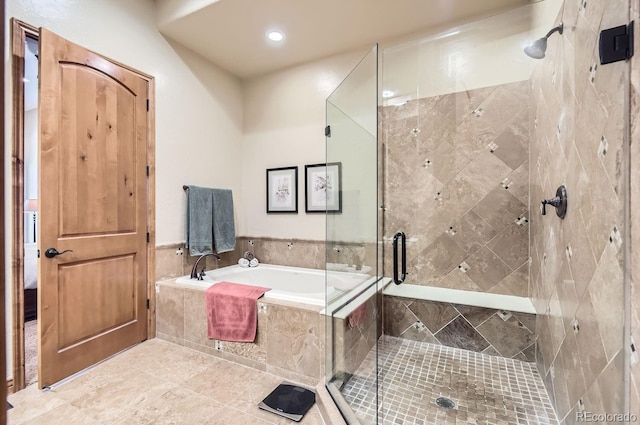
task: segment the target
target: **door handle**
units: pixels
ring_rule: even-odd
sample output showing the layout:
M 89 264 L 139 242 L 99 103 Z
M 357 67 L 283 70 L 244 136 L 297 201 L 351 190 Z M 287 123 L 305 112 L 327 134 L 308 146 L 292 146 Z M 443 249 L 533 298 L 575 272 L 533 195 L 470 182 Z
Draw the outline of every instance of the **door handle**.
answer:
M 398 232 L 394 235 L 393 242 L 393 279 L 395 284 L 398 285 L 404 282 L 406 278 L 407 273 L 406 268 L 406 235 L 402 232 Z M 399 239 L 401 243 L 400 249 L 401 247 L 402 264 L 401 275 L 398 277 L 399 259 L 398 245 Z
M 61 252 L 58 252 L 56 248 L 50 247 L 52 248 L 48 248 L 45 252 L 45 256 L 48 258 L 53 258 L 59 255 L 69 252 L 73 252 L 73 250 L 65 250 Z

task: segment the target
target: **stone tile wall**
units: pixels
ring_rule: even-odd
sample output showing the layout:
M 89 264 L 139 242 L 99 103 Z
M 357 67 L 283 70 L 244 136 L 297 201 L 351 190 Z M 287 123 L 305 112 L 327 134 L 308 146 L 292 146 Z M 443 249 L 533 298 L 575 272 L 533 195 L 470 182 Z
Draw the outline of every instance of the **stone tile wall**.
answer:
M 407 283 L 528 297 L 529 215 L 529 82 L 520 82 L 409 101 L 399 106 L 386 106 L 380 110 L 381 143 L 387 149 L 383 153 L 386 160 L 385 189 L 385 254 L 384 275 L 392 275 L 391 239 L 398 230 L 407 234 Z
M 531 237 L 531 285 L 533 301 L 537 311 L 538 366 L 561 423 L 574 423 L 579 412 L 624 413 L 624 295 L 624 210 L 626 189 L 624 184 L 626 82 L 628 62 L 599 65 L 598 52 L 598 37 L 600 30 L 628 23 L 628 0 L 597 2 L 566 0 L 557 21 L 564 21 L 564 34 L 550 37 L 546 57 L 537 66 L 531 81 L 532 132 L 530 150 L 532 205 L 555 195 L 556 188 L 562 184 L 567 187 L 569 203 L 566 218 L 562 221 L 551 211 L 546 217 L 536 213 L 530 217 Z
M 384 296 L 384 333 L 387 335 L 452 347 L 531 362 L 535 362 L 535 315 L 440 302 Z
M 324 369 L 325 329 L 324 316 L 319 314 L 321 307 L 301 305 L 265 299 L 258 300 L 258 326 L 256 340 L 252 343 L 240 343 L 214 340 L 207 337 L 207 324 L 204 291 L 187 288 L 178 284 L 173 279 L 159 283 L 156 312 L 157 328 L 157 337 L 165 340 L 251 367 L 310 385 L 315 385 L 322 376 Z
M 327 325 L 332 332 L 333 346 L 330 354 L 332 373 L 328 378 L 346 381 L 356 372 L 368 354 L 375 346 L 381 334 L 381 327 L 376 325 L 378 317 L 377 313 L 381 309 L 375 305 L 383 299 L 378 295 L 374 294 L 363 304 L 364 314 L 362 319 L 356 323 L 350 322 L 349 318 L 343 319 L 327 317 L 331 323 Z
M 628 346 L 630 363 L 630 411 L 640 418 L 640 351 L 639 347 L 640 341 L 640 227 L 632 223 L 640 223 L 640 167 L 636 166 L 640 163 L 640 55 L 636 54 L 631 60 L 630 121 L 630 147 L 629 158 L 630 164 L 636 164 L 631 167 L 630 204 L 630 239 L 630 255 L 628 259 L 628 266 L 631 286 L 629 303 L 630 315 L 631 342 L 634 347 L 633 352 Z M 640 14 L 640 1 L 630 1 L 631 7 L 630 19 L 636 22 L 634 29 L 635 40 L 640 40 Z
M 325 262 L 338 263 L 359 266 L 370 266 L 374 271 L 376 264 L 376 244 L 371 244 L 340 242 L 333 242 L 328 254 L 325 251 L 325 241 L 249 237 L 238 237 L 235 251 L 221 254 L 222 260 L 218 261 L 212 256 L 206 258 L 206 269 L 209 270 L 236 264 L 245 251 L 252 251 L 261 262 L 269 264 L 318 269 L 325 269 Z M 156 246 L 156 280 L 160 281 L 190 274 L 192 268 L 197 257 L 191 257 L 183 244 Z

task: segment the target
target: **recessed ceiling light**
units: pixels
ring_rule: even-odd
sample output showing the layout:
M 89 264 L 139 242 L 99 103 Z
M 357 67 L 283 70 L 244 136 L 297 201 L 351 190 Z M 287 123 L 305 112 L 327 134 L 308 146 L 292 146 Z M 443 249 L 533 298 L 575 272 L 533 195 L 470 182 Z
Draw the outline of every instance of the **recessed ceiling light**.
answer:
M 382 97 L 385 98 L 389 98 L 394 96 L 395 94 L 395 92 L 391 90 L 383 90 L 382 93 Z
M 267 34 L 267 38 L 272 41 L 278 42 L 283 40 L 284 39 L 284 35 L 282 32 L 278 31 L 269 31 Z

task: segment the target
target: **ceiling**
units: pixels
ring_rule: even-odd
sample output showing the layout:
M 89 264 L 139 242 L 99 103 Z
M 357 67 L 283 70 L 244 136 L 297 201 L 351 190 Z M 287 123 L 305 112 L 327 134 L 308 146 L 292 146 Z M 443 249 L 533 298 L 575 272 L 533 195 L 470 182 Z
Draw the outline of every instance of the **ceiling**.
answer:
M 182 44 L 242 79 L 246 79 L 298 64 L 361 48 L 365 49 L 377 42 L 387 42 L 404 38 L 411 34 L 431 34 L 468 22 L 542 0 L 314 0 L 155 0 L 158 7 L 158 27 L 164 35 Z M 285 33 L 285 40 L 278 45 L 266 39 L 266 32 L 275 28 Z

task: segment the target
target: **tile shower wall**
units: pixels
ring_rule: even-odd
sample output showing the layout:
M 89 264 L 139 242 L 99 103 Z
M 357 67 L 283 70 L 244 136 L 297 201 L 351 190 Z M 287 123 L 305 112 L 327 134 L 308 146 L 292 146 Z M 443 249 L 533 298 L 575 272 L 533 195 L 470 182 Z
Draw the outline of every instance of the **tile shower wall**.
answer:
M 630 302 L 631 312 L 631 327 L 633 349 L 630 354 L 631 377 L 630 382 L 630 411 L 640 418 L 640 351 L 639 347 L 640 341 L 640 227 L 632 225 L 630 235 L 630 256 L 628 260 L 630 264 L 631 297 Z M 631 164 L 640 164 L 640 55 L 636 54 L 631 60 L 631 114 L 630 155 L 629 160 Z M 630 204 L 630 223 L 640 223 L 640 167 L 634 165 L 631 169 Z M 631 1 L 631 19 L 636 22 L 634 30 L 636 40 L 640 40 L 640 26 L 636 24 L 640 21 L 640 1 Z
M 535 362 L 535 315 L 440 302 L 385 296 L 384 301 L 384 333 L 391 336 L 457 348 L 531 362 Z
M 370 297 L 360 306 L 364 311 L 362 319 L 353 321 L 348 318 L 344 319 L 333 317 L 330 329 L 332 333 L 332 354 L 331 365 L 332 369 L 331 379 L 348 379 L 361 365 L 368 354 L 375 346 L 380 336 L 381 327 L 377 326 L 378 318 L 376 312 L 380 310 L 379 303 L 382 298 L 377 293 Z
M 550 37 L 546 58 L 538 63 L 532 79 L 532 131 L 530 155 L 532 204 L 554 196 L 559 185 L 566 184 L 569 202 L 567 216 L 562 221 L 552 211 L 547 215 L 533 214 L 530 218 L 532 249 L 531 277 L 532 297 L 537 311 L 538 367 L 562 423 L 574 423 L 580 412 L 623 413 L 623 367 L 625 351 L 623 347 L 624 310 L 623 249 L 624 211 L 623 158 L 624 148 L 626 63 L 622 62 L 600 66 L 598 58 L 598 36 L 599 30 L 627 23 L 628 0 L 597 2 L 567 0 L 557 22 L 564 21 L 564 35 Z
M 529 218 L 529 85 L 527 81 L 409 101 L 399 106 L 387 106 L 381 109 L 381 139 L 386 148 L 386 167 L 385 230 L 386 252 L 391 252 L 390 241 L 395 232 L 404 231 L 407 236 L 408 277 L 406 283 L 521 296 L 528 296 Z M 392 269 L 391 255 L 386 255 L 384 269 L 387 276 Z

